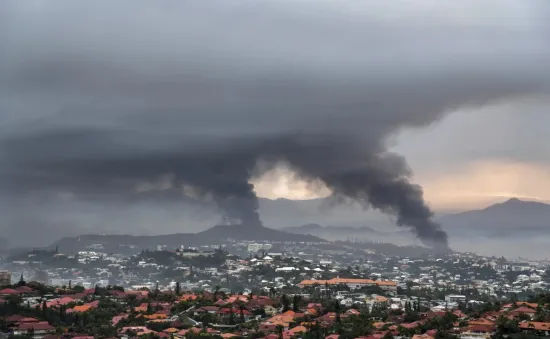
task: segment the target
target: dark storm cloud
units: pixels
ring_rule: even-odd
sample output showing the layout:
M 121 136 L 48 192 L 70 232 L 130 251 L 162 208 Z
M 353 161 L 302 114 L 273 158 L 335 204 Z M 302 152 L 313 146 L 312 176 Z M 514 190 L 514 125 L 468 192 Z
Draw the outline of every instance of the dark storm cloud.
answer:
M 214 200 L 230 221 L 260 226 L 257 198 L 248 180 L 257 173 L 256 162 L 261 159 L 273 164 L 283 160 L 305 179 L 320 179 L 338 196 L 346 197 L 396 216 L 399 225 L 411 228 L 426 244 L 446 246 L 446 236 L 431 219 L 432 213 L 423 200 L 421 188 L 409 182 L 410 172 L 403 158 L 387 152 L 386 140 L 402 128 L 426 126 L 452 110 L 516 96 L 547 93 L 550 75 L 545 72 L 550 55 L 547 39 L 549 6 L 544 0 L 521 4 L 515 1 L 493 1 L 492 16 L 478 15 L 485 10 L 476 1 L 450 2 L 421 1 L 414 4 L 375 2 L 361 5 L 348 2 L 167 1 L 157 5 L 142 1 L 96 1 L 78 5 L 72 2 L 4 1 L 1 63 L 0 94 L 1 126 L 0 139 L 2 188 L 5 195 L 22 196 L 43 192 L 70 192 L 88 199 L 133 199 L 137 188 L 164 175 L 174 176 L 161 191 L 192 191 L 195 198 Z M 145 191 L 155 191 L 154 184 Z

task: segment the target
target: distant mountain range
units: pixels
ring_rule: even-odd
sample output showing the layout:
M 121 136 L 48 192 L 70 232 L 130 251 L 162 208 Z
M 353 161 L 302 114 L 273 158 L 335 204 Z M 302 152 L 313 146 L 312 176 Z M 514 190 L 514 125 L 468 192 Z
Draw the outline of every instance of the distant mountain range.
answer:
M 191 233 L 192 228 L 185 219 L 185 225 L 171 228 L 164 227 L 162 222 L 158 222 L 158 227 L 151 228 L 148 222 L 143 223 L 150 232 L 169 235 L 123 235 L 133 233 L 131 227 L 119 227 L 121 224 L 107 225 L 103 230 L 95 229 L 80 230 L 67 227 L 68 232 L 53 231 L 41 238 L 44 243 L 31 246 L 40 247 L 55 242 L 52 246 L 58 245 L 65 251 L 72 248 L 81 249 L 94 244 L 104 244 L 106 250 L 132 246 L 136 248 L 155 248 L 159 245 L 166 245 L 174 248 L 183 245 L 199 245 L 216 244 L 230 239 L 241 240 L 300 241 L 313 242 L 325 239 L 331 241 L 353 239 L 402 245 L 420 244 L 407 228 L 397 229 L 391 225 L 390 218 L 372 210 L 367 213 L 356 206 L 344 205 L 333 208 L 322 208 L 331 202 L 326 199 L 319 199 L 303 201 L 260 199 L 261 215 L 267 227 L 255 228 L 236 226 L 218 226 L 196 233 Z M 503 203 L 495 204 L 483 209 L 441 216 L 436 219 L 448 233 L 452 241 L 484 237 L 492 240 L 540 237 L 545 235 L 550 228 L 550 205 L 542 203 L 511 199 Z M 96 235 L 100 233 L 109 233 L 110 229 L 117 231 L 118 235 Z M 9 245 L 18 246 L 13 240 L 4 233 L 4 237 L 9 239 Z M 62 240 L 54 240 L 62 234 L 66 235 Z M 181 228 L 188 233 L 177 232 Z M 78 234 L 97 234 L 91 235 L 77 236 Z M 170 220 L 171 213 L 164 218 Z M 206 220 L 201 225 L 209 224 Z M 196 223 L 201 224 L 197 218 Z
M 113 252 L 134 252 L 143 249 L 155 249 L 160 245 L 165 245 L 169 249 L 179 248 L 181 245 L 188 246 L 215 245 L 225 243 L 232 240 L 239 241 L 260 241 L 283 242 L 287 241 L 300 242 L 327 242 L 324 239 L 311 235 L 292 234 L 287 232 L 271 229 L 266 227 L 248 227 L 240 225 L 232 225 L 226 226 L 218 225 L 204 231 L 196 233 L 183 233 L 163 235 L 144 236 L 122 235 L 85 235 L 77 237 L 67 237 L 53 243 L 49 248 L 54 248 L 57 246 L 65 252 L 81 251 L 87 248 L 93 248 L 100 244 L 103 248 L 102 251 Z
M 495 204 L 480 210 L 474 210 L 441 216 L 436 219 L 451 238 L 461 238 L 475 236 L 482 236 L 495 238 L 500 237 L 526 237 L 539 236 L 550 230 L 550 205 L 544 203 L 520 200 L 515 197 L 502 203 Z M 316 223 L 282 228 L 285 232 L 299 234 L 309 234 L 329 240 L 337 240 L 356 239 L 399 243 L 403 244 L 404 238 L 412 239 L 411 233 L 406 229 L 397 232 L 393 231 L 385 232 L 365 226 L 352 227 L 348 226 L 323 226 Z
M 286 232 L 295 234 L 312 235 L 330 240 L 344 240 L 347 238 L 358 238 L 362 239 L 369 236 L 378 235 L 382 234 L 384 232 L 379 232 L 369 227 L 365 226 L 360 227 L 344 226 L 336 227 L 338 226 L 322 226 L 318 224 L 306 224 L 306 225 L 291 227 L 287 227 L 280 229 Z
M 474 235 L 496 237 L 527 237 L 539 235 L 545 235 L 550 229 L 550 205 L 544 203 L 520 200 L 513 198 L 501 203 L 492 205 L 487 208 L 448 215 L 438 218 L 438 222 L 442 225 L 443 229 L 448 232 L 450 236 L 469 236 Z

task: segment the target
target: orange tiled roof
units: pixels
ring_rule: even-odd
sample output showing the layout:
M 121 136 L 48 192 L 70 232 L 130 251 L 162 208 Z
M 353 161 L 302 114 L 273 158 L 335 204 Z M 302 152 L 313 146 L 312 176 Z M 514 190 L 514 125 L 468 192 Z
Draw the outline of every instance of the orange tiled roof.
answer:
M 520 301 L 519 301 L 515 303 L 517 304 L 515 305 L 520 306 L 524 306 L 529 307 L 535 309 L 537 309 L 539 305 L 536 303 L 531 303 Z
M 197 295 L 193 294 L 186 294 L 182 295 L 179 299 L 180 301 L 184 301 L 193 300 L 197 299 Z
M 293 334 L 303 333 L 307 332 L 307 328 L 304 326 L 297 326 L 293 328 L 288 331 L 292 333 Z
M 318 313 L 316 309 L 314 308 L 310 308 L 306 310 L 306 312 L 312 315 L 316 315 Z
M 519 327 L 522 329 L 533 329 L 539 331 L 549 331 L 550 329 L 550 323 L 546 322 L 523 322 L 519 324 Z
M 91 309 L 92 308 L 91 305 L 90 305 L 84 304 L 86 305 L 79 305 L 74 307 L 73 310 L 75 312 L 85 312 Z
M 155 313 L 155 314 L 148 315 L 144 315 L 144 318 L 151 320 L 164 319 L 168 318 L 166 314 L 159 313 Z
M 494 322 L 490 320 L 483 318 L 479 318 L 481 319 L 475 319 L 468 322 L 468 325 L 484 325 L 482 326 L 490 325 L 494 325 Z
M 374 325 L 373 326 L 378 329 L 382 328 L 382 327 L 387 324 L 383 322 L 376 322 L 372 324 Z

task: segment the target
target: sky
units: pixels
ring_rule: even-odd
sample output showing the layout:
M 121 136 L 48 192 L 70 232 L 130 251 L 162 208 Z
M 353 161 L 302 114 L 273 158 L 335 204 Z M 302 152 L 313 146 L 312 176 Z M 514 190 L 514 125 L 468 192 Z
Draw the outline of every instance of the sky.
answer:
M 405 156 L 414 174 L 414 179 L 423 186 L 427 202 L 437 211 L 446 212 L 482 208 L 496 202 L 500 202 L 512 197 L 536 201 L 550 202 L 550 150 L 547 129 L 550 119 L 548 112 L 548 101 L 543 97 L 536 97 L 469 110 L 459 111 L 426 128 L 403 130 L 394 139 L 392 149 Z M 307 199 L 327 196 L 331 193 L 323 184 L 312 185 L 295 178 L 286 168 L 279 168 L 268 174 L 255 184 L 259 194 L 271 198 L 283 197 L 291 199 Z
M 550 58 L 550 3 L 544 0 L 386 1 L 210 1 L 89 1 L 77 4 L 72 1 L 7 0 L 0 3 L 0 93 L 0 207 L 6 235 L 22 238 L 39 230 L 46 235 L 73 230 L 142 232 L 157 229 L 153 224 L 172 225 L 170 229 L 195 229 L 197 224 L 211 224 L 213 215 L 231 223 L 262 225 L 259 197 L 305 199 L 331 195 L 335 204 L 350 202 L 385 213 L 399 226 L 411 230 L 425 245 L 446 244 L 446 235 L 433 220 L 433 212 L 474 208 L 510 196 L 549 201 L 547 135 L 550 76 L 547 65 Z

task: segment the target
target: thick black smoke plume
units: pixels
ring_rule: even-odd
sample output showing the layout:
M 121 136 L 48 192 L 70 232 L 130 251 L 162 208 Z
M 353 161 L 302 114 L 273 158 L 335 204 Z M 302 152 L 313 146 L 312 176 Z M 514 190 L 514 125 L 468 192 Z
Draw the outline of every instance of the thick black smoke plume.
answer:
M 351 6 L 338 2 L 325 2 L 169 1 L 157 6 L 147 1 L 91 1 L 84 5 L 66 1 L 3 1 L 0 35 L 1 54 L 0 105 L 2 124 L 0 139 L 2 192 L 15 200 L 32 195 L 68 193 L 86 201 L 132 200 L 138 194 L 158 195 L 164 199 L 180 199 L 184 196 L 217 202 L 228 222 L 259 226 L 258 201 L 250 181 L 258 173 L 257 162 L 286 163 L 306 180 L 321 180 L 337 196 L 349 198 L 397 217 L 397 224 L 410 228 L 425 244 L 447 247 L 446 235 L 432 220 L 432 213 L 424 201 L 421 188 L 409 182 L 411 173 L 404 159 L 387 151 L 387 140 L 403 128 L 426 126 L 461 107 L 483 105 L 488 101 L 548 92 L 548 71 L 548 3 L 542 0 L 520 5 L 515 1 L 494 1 L 492 21 L 473 15 L 484 12 L 477 1 L 444 1 L 424 6 L 378 2 Z

